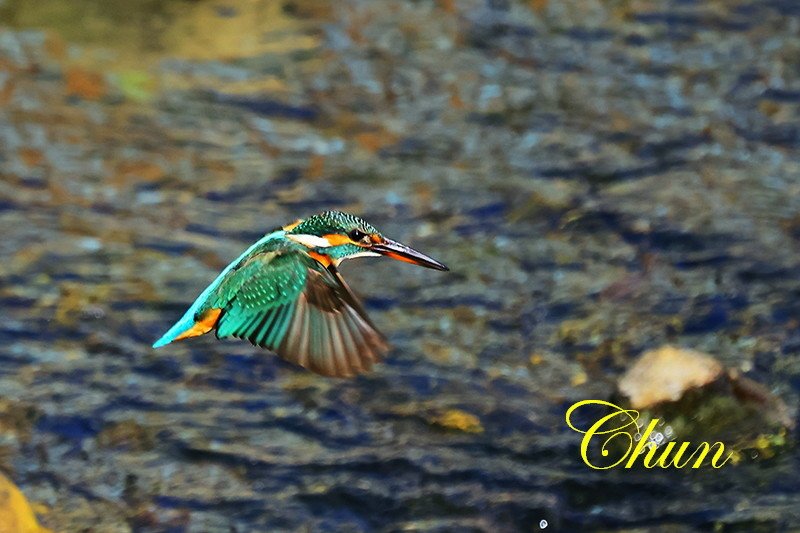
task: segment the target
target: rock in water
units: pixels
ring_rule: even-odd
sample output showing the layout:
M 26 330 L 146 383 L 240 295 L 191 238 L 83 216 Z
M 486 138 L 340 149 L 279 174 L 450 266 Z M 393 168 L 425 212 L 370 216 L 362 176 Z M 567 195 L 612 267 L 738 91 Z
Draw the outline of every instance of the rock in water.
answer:
M 661 420 L 656 433 L 650 437 L 658 445 L 671 441 L 684 442 L 721 442 L 739 459 L 743 457 L 770 457 L 787 444 L 788 436 L 795 426 L 792 410 L 779 398 L 762 385 L 741 375 L 735 370 L 726 370 L 720 362 L 710 355 L 693 350 L 667 345 L 644 353 L 620 379 L 617 386 L 621 406 L 639 411 L 642 428 L 655 418 Z
M 618 384 L 618 389 L 629 401 L 633 409 L 644 409 L 664 402 L 677 401 L 689 390 L 709 384 L 720 378 L 723 372 L 723 366 L 714 358 L 697 351 L 678 348 L 668 345 L 647 352 L 623 375 Z

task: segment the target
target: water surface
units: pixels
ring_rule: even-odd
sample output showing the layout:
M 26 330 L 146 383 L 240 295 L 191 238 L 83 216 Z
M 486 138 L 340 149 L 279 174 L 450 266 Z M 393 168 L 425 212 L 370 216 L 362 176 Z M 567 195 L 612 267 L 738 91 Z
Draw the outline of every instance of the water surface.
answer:
M 552 530 L 626 530 L 650 527 L 753 531 L 800 527 L 798 461 L 792 450 L 768 461 L 703 472 L 592 472 L 578 460 L 578 439 L 563 423 L 564 410 L 575 400 L 610 396 L 616 378 L 640 352 L 670 342 L 709 352 L 796 405 L 800 384 L 798 241 L 800 237 L 800 139 L 798 133 L 800 14 L 792 2 L 717 1 L 347 2 L 176 1 L 130 2 L 7 1 L 0 4 L 0 283 L 0 462 L 30 499 L 50 507 L 42 522 L 62 531 L 536 531 L 544 518 Z M 149 347 L 228 261 L 271 228 L 327 208 L 359 213 L 389 235 L 442 259 L 453 271 L 443 274 L 387 261 L 362 260 L 343 269 L 394 349 L 374 373 L 349 381 L 322 379 L 241 342 L 201 338 L 155 351 Z

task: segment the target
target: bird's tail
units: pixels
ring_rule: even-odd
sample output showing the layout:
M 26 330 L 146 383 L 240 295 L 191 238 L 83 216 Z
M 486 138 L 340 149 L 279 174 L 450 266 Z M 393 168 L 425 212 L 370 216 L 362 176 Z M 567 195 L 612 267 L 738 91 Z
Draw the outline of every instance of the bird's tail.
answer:
M 161 347 L 174 341 L 197 336 L 207 333 L 215 327 L 220 317 L 222 310 L 213 308 L 208 310 L 196 317 L 192 308 L 163 335 L 153 344 L 153 348 Z
M 266 235 L 252 245 L 235 260 L 228 265 L 217 277 L 196 299 L 180 320 L 176 323 L 159 339 L 153 345 L 154 349 L 175 341 L 204 334 L 210 331 L 217 325 L 222 314 L 222 309 L 214 308 L 208 309 L 200 313 L 201 309 L 207 305 L 214 292 L 225 277 L 235 266 L 240 264 L 250 254 L 270 240 L 283 237 L 284 231 L 276 231 Z

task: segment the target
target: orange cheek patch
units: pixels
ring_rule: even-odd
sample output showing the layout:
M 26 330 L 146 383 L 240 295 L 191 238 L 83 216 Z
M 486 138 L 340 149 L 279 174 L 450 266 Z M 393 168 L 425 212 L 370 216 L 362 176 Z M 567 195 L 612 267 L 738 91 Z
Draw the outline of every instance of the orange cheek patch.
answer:
M 322 237 L 329 242 L 331 246 L 336 246 L 344 244 L 348 244 L 352 242 L 348 236 L 339 234 L 327 234 Z
M 209 332 L 215 325 L 223 309 L 212 308 L 204 313 L 200 318 L 193 326 L 175 338 L 174 340 L 178 340 L 198 336 Z
M 380 236 L 376 234 L 371 234 L 370 237 L 371 242 L 377 244 L 379 244 L 383 242 L 383 238 Z

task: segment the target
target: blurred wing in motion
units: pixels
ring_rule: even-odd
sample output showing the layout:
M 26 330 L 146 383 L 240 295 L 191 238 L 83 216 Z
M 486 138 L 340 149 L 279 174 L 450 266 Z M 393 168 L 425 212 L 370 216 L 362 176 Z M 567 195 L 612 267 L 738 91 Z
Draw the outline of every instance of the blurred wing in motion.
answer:
M 325 376 L 348 377 L 368 371 L 388 349 L 387 343 L 366 315 L 359 302 L 333 266 L 327 268 L 302 251 L 292 249 L 260 253 L 246 259 L 240 267 L 232 271 L 221 283 L 211 307 L 222 310 L 215 327 L 218 338 L 231 336 L 248 340 L 255 345 L 273 350 L 285 359 Z

